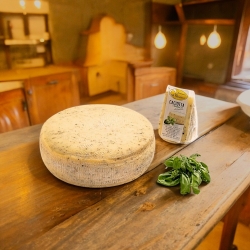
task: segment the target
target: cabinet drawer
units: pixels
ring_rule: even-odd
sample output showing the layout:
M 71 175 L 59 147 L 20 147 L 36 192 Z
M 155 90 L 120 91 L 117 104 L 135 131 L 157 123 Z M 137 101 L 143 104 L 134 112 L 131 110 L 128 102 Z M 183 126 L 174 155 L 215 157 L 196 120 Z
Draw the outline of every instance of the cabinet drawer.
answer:
M 41 85 L 44 86 L 45 84 L 49 86 L 50 85 L 54 85 L 58 83 L 60 83 L 66 81 L 70 82 L 71 80 L 71 73 L 59 73 L 61 74 L 57 74 L 42 76 L 30 78 L 30 85 L 35 86 Z
M 164 93 L 165 93 L 167 85 L 175 85 L 175 70 L 169 70 L 161 72 L 155 72 L 152 70 L 149 72 L 144 73 L 146 74 L 140 74 L 136 75 L 135 82 L 135 100 L 137 100 Z

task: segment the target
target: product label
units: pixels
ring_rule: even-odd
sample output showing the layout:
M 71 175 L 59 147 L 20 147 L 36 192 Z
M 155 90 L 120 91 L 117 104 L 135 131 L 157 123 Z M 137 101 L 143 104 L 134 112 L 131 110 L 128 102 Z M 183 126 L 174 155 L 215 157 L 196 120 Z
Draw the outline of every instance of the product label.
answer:
M 177 143 L 180 143 L 182 136 L 184 132 L 184 125 L 187 109 L 188 103 L 189 91 L 188 90 L 180 89 L 170 86 L 168 86 L 167 91 L 167 101 L 164 114 L 161 123 L 162 123 L 161 136 L 162 138 L 167 140 L 174 141 Z

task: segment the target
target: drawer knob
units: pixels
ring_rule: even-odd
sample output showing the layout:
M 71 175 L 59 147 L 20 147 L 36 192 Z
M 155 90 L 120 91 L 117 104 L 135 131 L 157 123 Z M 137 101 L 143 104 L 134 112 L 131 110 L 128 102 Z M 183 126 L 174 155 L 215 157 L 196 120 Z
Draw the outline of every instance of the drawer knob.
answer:
M 58 81 L 56 80 L 51 80 L 53 81 L 50 81 L 46 84 L 50 85 L 53 85 L 58 83 Z
M 28 92 L 27 93 L 30 95 L 34 94 L 32 93 L 34 92 L 30 89 L 26 91 Z
M 149 86 L 154 87 L 156 87 L 160 84 L 156 83 L 153 83 Z

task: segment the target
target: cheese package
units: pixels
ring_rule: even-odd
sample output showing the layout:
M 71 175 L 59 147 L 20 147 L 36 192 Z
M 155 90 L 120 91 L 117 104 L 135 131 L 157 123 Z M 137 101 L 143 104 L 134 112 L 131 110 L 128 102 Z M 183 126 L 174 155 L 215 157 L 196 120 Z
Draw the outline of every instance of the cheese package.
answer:
M 175 87 L 168 85 L 166 91 L 161 113 L 160 117 L 159 128 L 158 132 L 160 137 L 164 140 L 172 143 L 181 144 L 187 144 L 197 139 L 198 135 L 198 122 L 195 95 L 194 91 Z
M 50 172 L 55 176 L 63 181 L 74 185 L 94 188 L 115 186 L 129 182 L 139 177 L 146 171 L 153 159 L 155 150 L 155 136 L 153 128 L 151 124 L 147 118 L 135 111 L 124 107 L 114 105 L 102 104 L 93 104 L 74 107 L 61 111 L 48 119 L 43 125 L 40 135 L 40 149 L 42 160 Z

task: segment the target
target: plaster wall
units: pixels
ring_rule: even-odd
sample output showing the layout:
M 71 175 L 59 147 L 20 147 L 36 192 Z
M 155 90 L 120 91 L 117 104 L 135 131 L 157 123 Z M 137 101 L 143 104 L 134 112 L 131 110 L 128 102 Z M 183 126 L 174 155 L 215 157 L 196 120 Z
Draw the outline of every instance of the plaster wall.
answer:
M 217 26 L 217 31 L 220 35 L 222 40 L 221 44 L 218 48 L 214 49 L 209 48 L 206 44 L 200 46 L 200 37 L 204 34 L 208 38 L 209 34 L 213 31 L 214 25 L 189 25 L 188 29 L 185 54 L 184 58 L 184 62 L 183 75 L 188 77 L 200 79 L 206 82 L 221 84 L 225 81 L 230 56 L 230 52 L 232 44 L 233 31 L 234 27 L 226 25 L 222 26 Z
M 129 41 L 133 46 L 146 47 L 150 51 L 153 62 L 153 66 L 161 66 L 176 67 L 178 62 L 178 49 L 180 38 L 181 25 L 166 25 L 161 28 L 166 35 L 168 42 L 166 48 L 158 51 L 153 45 L 153 39 L 158 30 L 158 26 L 153 25 L 152 30 L 152 37 L 151 32 L 150 9 L 151 0 L 59 0 L 48 0 L 49 6 L 49 25 L 52 43 L 52 52 L 54 63 L 59 64 L 66 64 L 76 61 L 84 61 L 86 53 L 87 41 L 87 36 L 81 35 L 82 31 L 87 30 L 90 26 L 92 18 L 99 14 L 106 14 L 111 16 L 119 23 L 123 24 L 127 32 L 133 38 Z M 229 55 L 232 42 L 233 26 L 223 26 L 217 28 L 220 33 L 222 38 L 222 46 L 212 51 L 206 46 L 199 46 L 199 37 L 203 32 L 207 36 L 212 31 L 213 25 L 189 25 L 187 37 L 183 74 L 189 76 L 220 84 L 225 80 L 226 71 L 229 59 Z M 4 51 L 0 47 L 0 69 L 6 68 Z M 158 2 L 169 4 L 177 4 L 180 0 L 152 0 Z
M 88 36 L 80 35 L 81 31 L 87 30 L 90 26 L 92 18 L 100 14 L 106 14 L 112 17 L 119 23 L 123 24 L 126 30 L 126 32 L 132 34 L 132 38 L 130 42 L 133 45 L 141 47 L 147 46 L 146 43 L 147 39 L 146 37 L 149 32 L 150 27 L 149 8 L 150 0 L 106 0 L 102 1 L 96 0 L 49 0 L 50 10 L 49 22 L 51 33 L 53 57 L 55 63 L 66 63 L 78 60 L 83 61 L 86 55 L 87 37 Z

